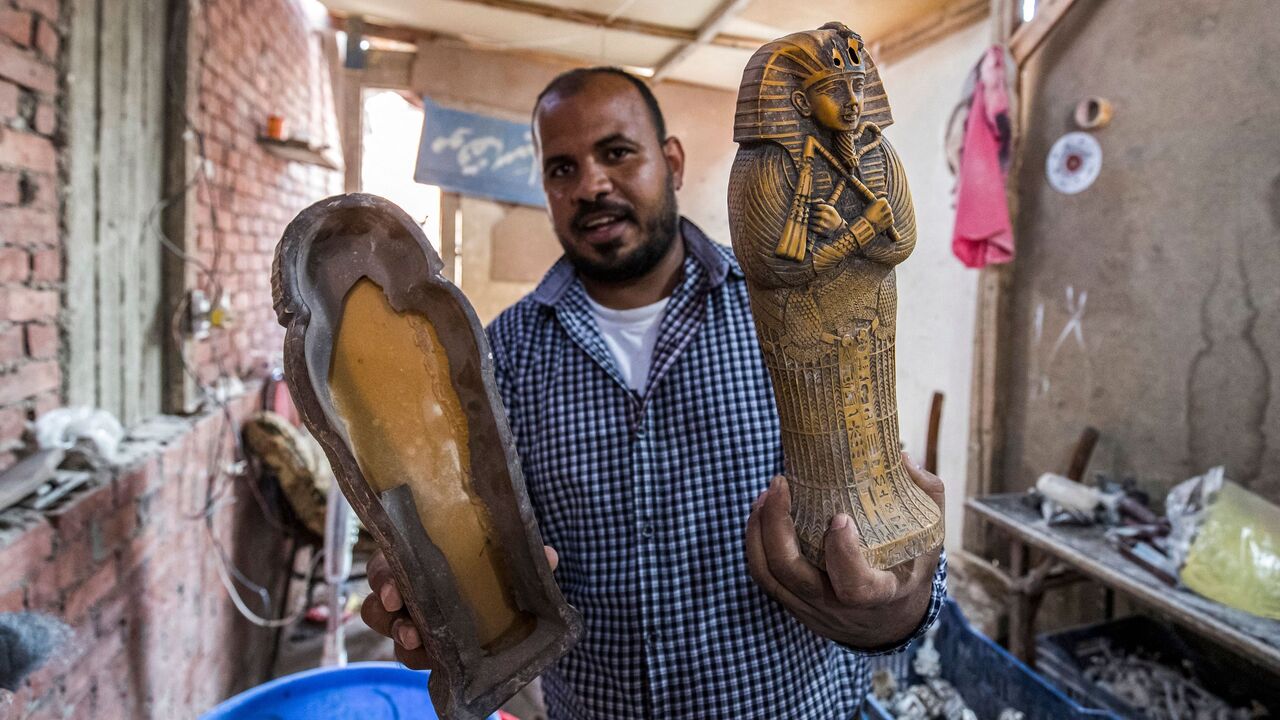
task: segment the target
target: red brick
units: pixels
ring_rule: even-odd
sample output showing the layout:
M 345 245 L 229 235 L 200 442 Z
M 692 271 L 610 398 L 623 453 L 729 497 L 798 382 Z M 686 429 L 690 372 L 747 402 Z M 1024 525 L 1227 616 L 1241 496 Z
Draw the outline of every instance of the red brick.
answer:
M 64 618 L 73 625 L 77 625 L 86 618 L 88 611 L 117 587 L 117 566 L 115 562 L 108 562 L 101 565 L 84 583 L 70 591 L 67 597 Z
M 52 359 L 43 361 L 29 362 L 8 373 L 0 375 L 0 405 L 10 404 L 41 393 L 58 390 L 61 382 L 61 375 L 58 363 Z
M 20 188 L 23 193 L 23 204 L 35 208 L 54 210 L 58 208 L 57 180 L 55 176 L 42 174 L 26 173 L 23 184 Z
M 104 520 L 101 525 L 100 535 L 103 546 L 110 552 L 123 547 L 135 536 L 137 528 L 137 511 L 134 505 L 126 505 L 115 510 L 112 515 Z
M 22 132 L 0 127 L 0 165 L 13 166 L 53 175 L 57 174 L 57 156 L 55 148 L 49 139 L 33 133 Z
M 66 549 L 60 545 L 58 550 L 59 562 L 64 558 L 67 548 L 77 552 L 81 549 L 79 545 L 71 542 L 85 534 L 93 517 L 103 515 L 110 511 L 111 503 L 111 494 L 107 485 L 91 485 L 87 488 L 81 489 L 62 505 L 48 513 L 48 519 L 57 532 L 60 542 L 68 542 Z
M 31 579 L 34 570 L 45 566 L 52 552 L 53 530 L 47 522 L 40 521 L 15 533 L 2 550 L 4 562 L 0 562 L 0 589 L 7 589 Z
M 40 20 L 35 37 L 36 44 L 41 53 L 49 60 L 56 60 L 60 49 L 61 38 L 56 27 L 47 20 Z
M 0 241 L 10 245 L 29 246 L 53 246 L 58 244 L 59 236 L 57 215 L 55 210 L 24 206 L 0 208 Z
M 58 117 L 56 107 L 50 103 L 43 102 L 37 107 L 34 120 L 34 125 L 37 132 L 47 136 L 52 135 L 56 132 L 58 125 Z
M 59 546 L 55 553 L 53 560 L 54 576 L 53 580 L 57 594 L 63 594 L 81 585 L 84 580 L 93 573 L 100 563 L 94 561 L 90 539 L 86 532 L 84 536 L 76 537 Z
M 26 584 L 27 598 L 27 606 L 29 610 L 46 612 L 55 611 L 60 612 L 61 592 L 57 581 L 58 575 L 56 563 L 48 562 L 38 567 L 33 569 Z
M 56 94 L 58 87 L 57 71 L 55 67 L 40 60 L 32 52 L 6 44 L 0 44 L 0 77 L 4 77 L 21 86 L 49 94 Z
M 38 320 L 47 321 L 56 319 L 59 306 L 59 296 L 57 290 L 43 290 L 24 287 L 0 287 L 0 319 L 18 322 Z
M 30 12 L 7 8 L 0 8 L 0 36 L 6 37 L 18 44 L 25 47 L 30 46 L 32 40 L 33 18 Z
M 0 247 L 0 281 L 5 283 L 14 282 L 22 283 L 27 281 L 30 275 L 31 267 L 31 256 L 27 251 L 21 248 L 7 247 Z
M 25 588 L 18 586 L 6 592 L 0 592 L 0 612 L 9 613 L 22 611 L 25 607 Z M 0 719 L 4 716 L 0 714 Z
M 58 329 L 55 325 L 27 324 L 26 329 L 26 345 L 27 353 L 34 359 L 43 359 L 56 356 L 59 345 L 59 334 Z
M 35 417 L 39 417 L 52 410 L 62 406 L 62 402 L 60 393 L 56 391 L 52 391 L 36 396 L 34 406 Z
M 32 269 L 32 280 L 39 282 L 57 282 L 62 280 L 62 261 L 61 252 L 56 249 L 46 249 L 33 252 L 31 261 Z
M 20 437 L 24 431 L 27 419 L 26 412 L 21 406 L 4 408 L 0 413 L 0 440 L 12 440 Z
M 19 88 L 14 84 L 5 80 L 0 80 L 0 122 L 18 117 L 21 109 Z
M 0 205 L 16 205 L 22 200 L 22 180 L 19 173 L 7 171 L 0 171 Z M 4 112 L 0 111 L 0 118 L 1 120 Z M 2 93 L 2 88 L 0 88 L 0 93 Z
M 21 8 L 26 9 L 38 14 L 47 19 L 56 22 L 59 18 L 59 0 L 15 0 L 15 4 Z

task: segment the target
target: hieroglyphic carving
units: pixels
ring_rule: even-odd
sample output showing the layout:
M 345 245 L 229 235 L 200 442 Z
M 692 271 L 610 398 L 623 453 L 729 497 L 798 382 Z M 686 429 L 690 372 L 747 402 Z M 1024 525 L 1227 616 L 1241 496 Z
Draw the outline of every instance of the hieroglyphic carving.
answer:
M 941 543 L 944 528 L 937 506 L 908 476 L 900 458 L 894 367 L 896 292 L 894 267 L 909 256 L 916 242 L 914 212 L 899 158 L 881 131 L 893 121 L 879 74 L 860 37 L 840 23 L 830 23 L 817 30 L 789 35 L 763 46 L 747 64 L 738 100 L 734 140 L 739 143 L 729 187 L 730 225 L 734 248 L 746 274 L 761 348 L 772 377 L 780 419 L 795 523 L 805 557 L 822 566 L 822 540 L 833 515 L 844 511 L 856 521 L 870 564 L 884 569 L 933 549 Z

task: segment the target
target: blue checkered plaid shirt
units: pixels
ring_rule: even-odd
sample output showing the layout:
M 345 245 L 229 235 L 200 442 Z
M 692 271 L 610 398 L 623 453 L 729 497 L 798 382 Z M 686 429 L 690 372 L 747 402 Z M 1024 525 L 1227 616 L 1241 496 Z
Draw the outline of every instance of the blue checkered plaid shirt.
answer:
M 642 396 L 627 387 L 596 326 L 583 287 L 563 257 L 534 291 L 498 317 L 489 329 L 497 376 L 543 538 L 561 554 L 556 578 L 568 601 L 582 612 L 586 632 L 576 647 L 542 677 L 549 714 L 557 720 L 643 718 L 697 719 L 706 718 L 853 718 L 867 688 L 866 658 L 812 633 L 760 590 L 747 573 L 743 538 L 751 503 L 783 466 L 778 422 L 769 378 L 757 344 L 744 277 L 729 248 L 713 244 L 695 225 L 681 221 L 687 251 L 683 277 L 662 318 L 646 392 Z M 932 601 L 922 630 L 934 621 L 945 594 L 945 558 L 935 576 Z

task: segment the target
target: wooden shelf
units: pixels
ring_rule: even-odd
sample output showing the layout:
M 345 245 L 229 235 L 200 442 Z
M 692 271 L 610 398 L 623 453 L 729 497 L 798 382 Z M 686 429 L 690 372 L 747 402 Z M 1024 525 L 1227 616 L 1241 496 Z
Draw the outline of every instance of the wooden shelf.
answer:
M 281 140 L 259 135 L 257 141 L 267 152 L 287 160 L 315 165 L 332 170 L 342 170 L 341 166 L 325 153 L 329 146 L 315 146 L 298 139 L 289 139 Z

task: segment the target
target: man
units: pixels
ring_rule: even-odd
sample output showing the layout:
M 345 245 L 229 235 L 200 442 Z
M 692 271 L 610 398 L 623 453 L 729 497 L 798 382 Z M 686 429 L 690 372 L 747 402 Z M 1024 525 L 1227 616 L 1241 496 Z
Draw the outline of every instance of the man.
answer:
M 551 82 L 535 104 L 533 124 L 551 220 L 565 253 L 534 292 L 500 315 L 489 330 L 498 380 L 542 535 L 559 552 L 556 576 L 567 600 L 581 611 L 586 631 L 580 643 L 542 679 L 551 718 L 851 718 L 866 692 L 865 652 L 896 649 L 932 622 L 944 595 L 945 562 L 935 553 L 887 572 L 872 570 L 861 556 L 853 523 L 838 515 L 826 539 L 826 573 L 801 557 L 789 508 L 774 400 L 756 340 L 742 273 L 728 248 L 715 245 L 675 209 L 685 161 L 680 141 L 667 135 L 659 107 L 644 82 L 617 69 L 597 68 L 567 72 Z M 381 557 L 370 564 L 371 594 L 361 613 L 370 626 L 397 639 L 397 656 L 412 667 L 430 666 Z M 910 464 L 912 478 L 942 506 L 942 482 Z

